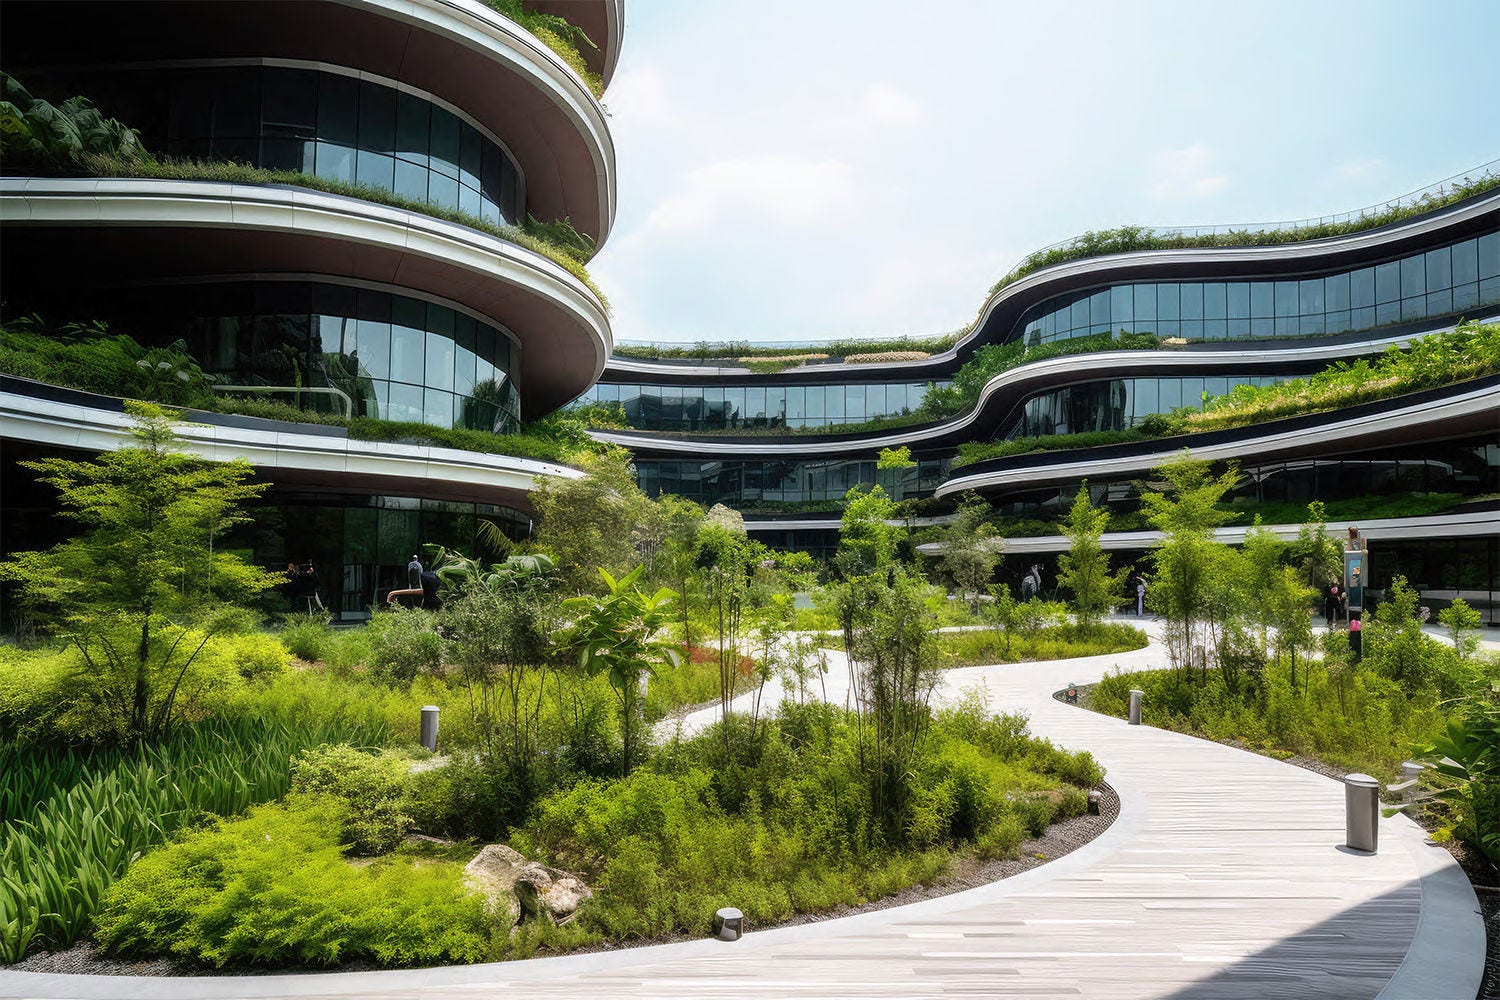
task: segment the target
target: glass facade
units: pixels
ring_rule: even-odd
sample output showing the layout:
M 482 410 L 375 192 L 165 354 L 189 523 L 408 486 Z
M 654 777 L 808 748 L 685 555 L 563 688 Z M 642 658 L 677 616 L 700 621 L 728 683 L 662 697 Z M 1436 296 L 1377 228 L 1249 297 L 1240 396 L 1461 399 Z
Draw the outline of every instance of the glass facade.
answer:
M 1500 233 L 1494 233 L 1369 267 L 1303 280 L 1223 281 L 1186 281 L 1111 285 L 1055 297 L 1028 309 L 1008 339 L 1023 338 L 1031 345 L 1091 335 L 1124 331 L 1197 340 L 1298 337 L 1367 330 L 1395 324 L 1465 313 L 1500 304 Z
M 718 502 L 739 509 L 782 509 L 784 504 L 807 505 L 808 509 L 833 510 L 851 487 L 863 483 L 878 483 L 895 499 L 930 494 L 947 475 L 951 466 L 951 456 L 916 455 L 915 468 L 877 470 L 874 457 L 818 460 L 745 460 L 721 461 L 637 459 L 636 468 L 641 488 L 649 495 L 676 494 L 708 506 Z
M 203 368 L 218 384 L 265 388 L 265 395 L 309 409 L 338 412 L 346 396 L 351 415 L 500 432 L 516 426 L 520 403 L 513 377 L 516 356 L 507 334 L 453 308 L 398 294 L 327 283 L 262 281 L 180 286 L 127 293 L 114 307 L 126 310 L 127 325 L 142 338 L 168 342 L 180 336 Z M 164 322 L 164 314 L 182 318 Z
M 931 383 L 796 385 L 761 384 L 717 386 L 612 384 L 596 384 L 577 403 L 621 403 L 629 427 L 642 430 L 665 431 L 748 430 L 779 428 L 803 429 L 863 423 L 877 419 L 908 416 L 916 410 Z
M 525 219 L 524 188 L 518 168 L 507 152 L 465 118 L 433 102 L 383 84 L 323 70 L 245 65 L 241 67 L 190 67 L 113 73 L 93 91 L 103 108 L 140 129 L 147 148 L 176 157 L 244 163 L 271 169 L 296 171 L 342 181 L 373 185 L 406 197 L 465 212 L 496 224 L 517 224 Z
M 1096 431 L 1120 430 L 1135 426 L 1153 414 L 1168 413 L 1179 407 L 1199 407 L 1206 392 L 1211 399 L 1224 395 L 1238 385 L 1266 386 L 1283 380 L 1277 376 L 1220 376 L 1215 377 L 1159 377 L 1109 380 L 1073 386 L 1036 395 L 1025 401 L 1022 416 L 1006 437 L 1028 437 Z
M 313 562 L 319 575 L 320 595 L 327 606 L 344 618 L 363 618 L 372 606 L 382 606 L 389 590 L 406 587 L 406 563 L 427 544 L 439 544 L 467 553 L 484 551 L 476 536 L 481 520 L 489 520 L 515 541 L 528 536 L 531 522 L 526 515 L 504 506 L 389 496 L 347 496 L 282 492 L 269 495 L 267 501 L 254 508 L 254 521 L 237 529 L 227 543 L 238 547 L 257 564 L 280 571 L 290 562 Z M 282 598 L 273 594 L 267 598 L 274 603 Z

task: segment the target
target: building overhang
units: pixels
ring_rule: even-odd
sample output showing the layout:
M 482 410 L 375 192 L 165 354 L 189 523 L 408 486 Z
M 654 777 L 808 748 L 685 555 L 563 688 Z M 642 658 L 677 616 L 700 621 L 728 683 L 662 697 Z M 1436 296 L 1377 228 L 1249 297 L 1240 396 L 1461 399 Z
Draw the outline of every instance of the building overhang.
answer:
M 294 3 L 268 3 L 263 0 L 142 0 L 138 2 L 84 3 L 10 2 L 5 5 L 5 32 L 0 41 L 0 65 L 26 83 L 28 71 L 42 72 L 122 67 L 121 52 L 128 52 L 130 66 L 254 58 L 281 58 L 355 69 L 417 88 L 459 107 L 504 141 L 524 173 L 529 213 L 545 221 L 566 218 L 602 246 L 613 223 L 616 201 L 615 152 L 602 107 L 574 72 L 534 36 L 477 0 L 300 0 Z
M 121 283 L 244 273 L 322 273 L 397 286 L 459 302 L 510 331 L 520 348 L 519 388 L 525 418 L 543 415 L 577 397 L 598 378 L 613 343 L 603 306 L 584 284 L 552 260 L 486 233 L 417 213 L 351 198 L 291 187 L 141 179 L 74 179 L 4 178 L 0 180 L 0 221 L 5 227 L 4 279 L 9 283 Z

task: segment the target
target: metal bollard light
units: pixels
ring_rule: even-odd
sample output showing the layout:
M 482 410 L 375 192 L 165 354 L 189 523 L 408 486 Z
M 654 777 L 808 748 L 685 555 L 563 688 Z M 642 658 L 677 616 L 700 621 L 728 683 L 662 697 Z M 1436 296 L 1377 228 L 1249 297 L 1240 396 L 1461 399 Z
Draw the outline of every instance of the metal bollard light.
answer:
M 720 908 L 715 914 L 712 923 L 714 936 L 720 940 L 727 941 L 736 941 L 741 937 L 743 925 L 743 914 L 739 909 L 731 907 Z
M 420 722 L 420 740 L 421 746 L 430 751 L 436 751 L 439 717 L 439 707 L 434 705 L 426 705 L 421 709 Z
M 1128 723 L 1131 725 L 1141 725 L 1141 709 L 1144 692 L 1139 689 L 1132 689 L 1129 694 L 1129 708 Z
M 1346 847 L 1375 854 L 1378 843 L 1379 798 L 1380 784 L 1374 777 L 1362 773 L 1353 773 L 1345 776 L 1346 806 Z

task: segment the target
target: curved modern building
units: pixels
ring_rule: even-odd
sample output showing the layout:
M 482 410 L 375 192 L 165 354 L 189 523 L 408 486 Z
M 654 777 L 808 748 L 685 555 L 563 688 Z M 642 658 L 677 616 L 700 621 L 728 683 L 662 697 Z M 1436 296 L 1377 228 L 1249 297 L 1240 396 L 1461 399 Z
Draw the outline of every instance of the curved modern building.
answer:
M 141 133 L 142 144 L 160 159 L 193 162 L 192 170 L 131 171 L 132 176 L 6 176 L 0 179 L 5 315 L 40 314 L 50 323 L 98 319 L 149 346 L 182 342 L 222 393 L 246 392 L 336 414 L 498 432 L 557 409 L 585 392 L 602 373 L 613 346 L 605 305 L 587 283 L 525 235 L 539 224 L 572 226 L 580 246 L 598 248 L 610 233 L 617 198 L 614 149 L 603 108 L 587 81 L 521 25 L 480 0 L 360 0 L 56 3 L 7 2 L 0 68 L 54 104 L 78 94 Z M 481 519 L 524 535 L 533 476 L 578 474 L 541 463 L 411 444 L 355 442 L 338 428 L 204 413 L 186 435 L 190 449 L 213 457 L 248 457 L 272 488 L 251 532 L 237 541 L 268 566 L 312 559 L 339 577 L 336 607 L 358 614 L 388 587 L 420 541 L 471 545 Z M 52 451 L 104 449 L 120 441 L 120 401 L 6 378 L 0 392 L 6 464 Z M 607 81 L 617 63 L 623 24 L 622 0 L 574 0 L 528 7 L 567 19 L 588 36 L 590 71 Z M 6 549 L 41 532 L 51 500 L 25 476 L 6 474 Z M 276 171 L 274 183 L 219 180 L 211 167 L 222 162 Z
M 931 498 L 925 512 L 940 515 L 947 500 L 974 490 L 1012 518 L 1056 520 L 1086 478 L 1096 499 L 1124 512 L 1134 509 L 1137 482 L 1186 446 L 1206 459 L 1236 459 L 1246 474 L 1239 500 L 1251 503 L 1342 501 L 1397 494 L 1452 497 L 1451 514 L 1424 518 L 1414 536 L 1388 525 L 1374 557 L 1375 583 L 1401 572 L 1439 603 L 1460 593 L 1494 617 L 1500 583 L 1500 389 L 1494 378 L 1310 417 L 1223 432 L 1105 447 L 1041 452 L 954 468 L 957 446 L 964 442 L 1124 429 L 1246 384 L 1259 385 L 1320 371 L 1339 361 L 1373 355 L 1471 319 L 1500 317 L 1500 188 L 1481 185 L 1479 194 L 1388 224 L 1333 237 L 1295 242 L 1139 251 L 1067 260 L 1002 284 L 986 302 L 975 325 L 948 351 L 922 361 L 854 365 L 835 358 L 764 375 L 728 360 L 723 367 L 615 358 L 585 400 L 619 404 L 630 429 L 595 432 L 634 451 L 643 487 L 742 510 L 750 529 L 772 545 L 827 550 L 835 543 L 840 499 L 853 484 L 879 482 L 896 498 Z M 945 420 L 922 420 L 923 399 L 949 383 L 982 346 L 1020 344 L 1030 347 L 1097 348 L 1019 364 L 990 378 L 967 410 Z M 1015 539 L 1016 558 L 1045 560 L 1067 546 L 1065 538 Z M 910 447 L 915 466 L 898 470 L 876 468 L 881 449 Z M 1149 542 L 1132 533 L 1111 543 L 1139 556 Z M 1151 334 L 1152 349 L 1126 349 L 1135 334 Z

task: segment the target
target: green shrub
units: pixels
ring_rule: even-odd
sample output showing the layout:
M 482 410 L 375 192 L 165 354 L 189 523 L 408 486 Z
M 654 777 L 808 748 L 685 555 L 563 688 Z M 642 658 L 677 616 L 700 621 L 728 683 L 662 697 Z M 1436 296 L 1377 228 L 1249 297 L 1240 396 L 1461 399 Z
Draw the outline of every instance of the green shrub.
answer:
M 292 655 L 300 659 L 313 662 L 324 661 L 333 645 L 328 616 L 315 614 L 287 616 L 280 635 L 281 642 Z
M 481 961 L 488 954 L 490 933 L 480 897 L 464 892 L 460 865 L 450 862 L 414 863 L 398 856 L 356 868 L 343 858 L 337 836 L 347 823 L 346 808 L 333 799 L 326 798 L 256 808 L 246 818 L 195 831 L 139 860 L 107 893 L 96 923 L 96 939 L 108 952 L 125 955 L 167 955 L 211 965 L 322 966 L 369 959 L 387 967 Z
M 436 630 L 433 615 L 421 609 L 396 607 L 375 613 L 364 628 L 371 644 L 371 669 L 373 676 L 395 686 L 408 687 L 419 673 L 438 674 L 442 671 L 445 643 Z
M 345 744 L 325 745 L 304 752 L 291 762 L 292 789 L 299 793 L 328 795 L 340 799 L 345 806 L 343 837 L 352 855 L 382 855 L 398 846 L 414 824 L 406 809 L 405 797 L 410 761 L 397 756 L 366 753 Z
M 251 681 L 266 681 L 286 673 L 290 667 L 290 654 L 278 637 L 257 633 L 232 635 L 216 635 L 208 640 L 199 656 L 218 661 L 221 670 L 235 670 L 243 679 Z

